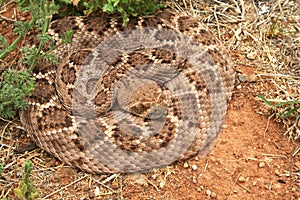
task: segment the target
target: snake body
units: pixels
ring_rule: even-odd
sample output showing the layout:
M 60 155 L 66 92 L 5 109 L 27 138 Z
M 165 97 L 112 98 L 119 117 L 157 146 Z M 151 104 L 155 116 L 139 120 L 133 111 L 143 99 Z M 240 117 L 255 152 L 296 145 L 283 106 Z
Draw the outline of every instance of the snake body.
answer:
M 71 43 L 59 46 L 54 52 L 59 61 L 55 65 L 41 61 L 34 70 L 37 87 L 28 99 L 29 105 L 27 110 L 21 112 L 21 122 L 30 136 L 40 147 L 69 165 L 91 173 L 110 173 L 143 171 L 167 165 L 179 160 L 186 159 L 198 154 L 205 155 L 214 144 L 222 126 L 234 84 L 235 71 L 229 55 L 221 43 L 203 24 L 193 17 L 184 16 L 167 11 L 163 11 L 149 16 L 132 18 L 126 27 L 122 27 L 122 19 L 105 16 L 67 17 L 52 22 L 49 34 L 53 36 L 58 45 L 61 41 L 59 35 L 68 30 L 73 30 L 74 34 Z

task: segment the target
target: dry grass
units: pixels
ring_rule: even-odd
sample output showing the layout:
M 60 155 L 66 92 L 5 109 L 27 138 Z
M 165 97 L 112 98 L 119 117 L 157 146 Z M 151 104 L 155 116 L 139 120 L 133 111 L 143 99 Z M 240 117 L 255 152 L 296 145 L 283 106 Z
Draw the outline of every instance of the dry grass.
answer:
M 257 92 L 262 93 L 270 102 L 277 103 L 299 99 L 300 93 L 300 37 L 299 33 L 300 27 L 300 10 L 299 1 L 285 0 L 267 1 L 245 0 L 213 0 L 209 1 L 191 0 L 184 0 L 178 1 L 172 0 L 167 3 L 174 10 L 201 18 L 218 36 L 231 51 L 236 64 L 257 68 L 257 77 L 260 82 Z M 1 119 L 0 154 L 0 163 L 4 163 L 5 170 L 0 181 L 0 198 L 13 195 L 13 189 L 20 180 L 24 160 L 30 160 L 35 164 L 35 168 L 32 179 L 35 184 L 44 191 L 43 199 L 53 199 L 62 195 L 66 199 L 85 199 L 94 198 L 96 194 L 103 199 L 123 199 L 122 188 L 123 182 L 126 176 L 114 175 L 103 175 L 99 176 L 89 175 L 82 172 L 76 173 L 52 158 L 47 159 L 48 155 L 39 149 L 21 154 L 14 154 L 14 150 L 26 143 L 27 139 L 24 133 L 21 137 L 17 134 L 23 131 L 17 121 L 8 121 Z M 274 116 L 271 120 L 280 120 L 287 130 L 284 134 L 297 141 L 300 141 L 300 123 L 298 110 L 295 115 L 284 119 Z M 172 166 L 152 172 L 150 177 L 155 177 L 155 183 L 144 177 L 137 177 L 134 181 L 140 184 L 148 184 L 158 187 L 164 184 L 164 179 L 159 177 L 165 177 L 174 172 Z M 63 171 L 64 176 L 56 177 L 54 172 Z M 72 179 L 69 184 L 62 187 L 60 183 Z M 274 111 L 280 113 L 285 107 L 278 107 Z M 294 152 L 294 156 L 299 152 L 300 146 Z M 91 193 L 88 188 L 94 188 Z
M 257 68 L 257 76 L 263 83 L 257 91 L 265 96 L 268 101 L 274 105 L 289 101 L 299 101 L 290 108 L 292 109 L 300 105 L 300 13 L 300 1 L 286 0 L 261 1 L 249 0 L 234 0 L 220 1 L 216 0 L 208 1 L 192 1 L 185 0 L 177 1 L 173 0 L 169 5 L 179 12 L 183 12 L 201 18 L 211 29 L 215 29 L 215 31 L 229 49 L 233 52 L 239 52 L 242 58 L 235 59 L 236 65 L 243 65 Z M 272 111 L 274 114 L 272 120 L 281 121 L 287 131 L 283 134 L 294 140 L 300 142 L 300 108 L 290 116 L 283 119 L 278 116 L 285 111 L 288 105 L 274 107 Z M 294 152 L 295 155 L 299 150 L 300 146 Z

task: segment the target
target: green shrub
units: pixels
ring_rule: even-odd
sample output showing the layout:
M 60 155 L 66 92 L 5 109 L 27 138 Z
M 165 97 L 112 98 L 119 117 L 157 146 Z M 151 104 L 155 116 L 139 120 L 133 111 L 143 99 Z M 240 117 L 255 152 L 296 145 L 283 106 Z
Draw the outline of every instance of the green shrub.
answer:
M 39 190 L 34 187 L 34 185 L 29 178 L 30 176 L 30 174 L 33 168 L 33 164 L 29 161 L 26 161 L 26 162 L 24 166 L 24 172 L 22 176 L 22 182 L 19 184 L 18 188 L 15 189 L 15 194 L 19 199 L 26 200 L 33 200 L 39 197 Z

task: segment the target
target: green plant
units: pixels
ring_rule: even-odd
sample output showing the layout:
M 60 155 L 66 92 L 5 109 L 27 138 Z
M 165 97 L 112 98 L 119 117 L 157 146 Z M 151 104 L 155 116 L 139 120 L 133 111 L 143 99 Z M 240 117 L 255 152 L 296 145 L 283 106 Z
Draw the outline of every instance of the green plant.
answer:
M 35 88 L 34 80 L 31 75 L 31 73 L 26 70 L 27 71 L 21 71 L 9 70 L 11 71 L 7 71 L 2 74 L 4 80 L 0 83 L 0 89 L 1 87 L 0 94 L 0 117 L 3 118 L 11 118 L 15 116 L 17 110 L 21 109 L 25 109 L 27 105 L 27 102 L 25 101 L 25 97 L 29 95 L 31 91 Z
M 2 173 L 4 169 L 4 168 L 2 164 L 0 164 L 0 178 Z
M 33 18 L 28 22 L 16 22 L 14 30 L 14 33 L 19 36 L 8 46 L 3 35 L 0 39 L 1 45 L 5 47 L 4 49 L 0 51 L 0 59 L 1 59 L 17 47 L 17 45 L 21 40 L 30 30 L 35 29 L 39 30 L 43 33 L 36 35 L 40 39 L 40 43 L 37 49 L 36 53 L 33 57 L 30 66 L 31 67 L 35 65 L 38 59 L 40 59 L 40 53 L 44 45 L 47 41 L 52 39 L 47 33 L 53 14 L 58 13 L 58 7 L 54 1 L 49 2 L 48 0 L 18 0 L 17 4 L 20 11 L 25 12 L 29 12 Z
M 101 9 L 105 12 L 112 13 L 119 13 L 123 18 L 123 25 L 127 24 L 130 16 L 135 16 L 149 14 L 161 8 L 166 6 L 158 0 L 93 0 L 89 1 L 59 0 L 18 0 L 17 3 L 19 10 L 23 12 L 29 12 L 32 17 L 30 21 L 26 22 L 16 22 L 14 32 L 18 37 L 10 44 L 8 44 L 4 36 L 0 35 L 0 60 L 4 58 L 8 53 L 14 50 L 18 47 L 18 43 L 27 35 L 30 30 L 38 30 L 37 39 L 39 40 L 39 44 L 35 47 L 30 47 L 26 46 L 21 49 L 22 57 L 21 62 L 29 66 L 28 70 L 20 71 L 9 70 L 3 73 L 0 85 L 0 117 L 5 118 L 12 118 L 15 116 L 17 109 L 25 109 L 27 105 L 25 99 L 35 87 L 34 80 L 32 77 L 32 71 L 36 65 L 42 59 L 54 64 L 57 62 L 57 58 L 51 53 L 56 47 L 52 38 L 49 34 L 48 36 L 48 31 L 53 14 L 63 13 L 63 14 L 79 12 L 75 14 L 86 13 Z M 60 45 L 70 42 L 73 35 L 73 31 L 67 31 L 61 36 L 62 42 Z M 69 7 L 76 2 L 77 8 L 70 11 L 59 12 L 59 5 L 65 4 Z
M 49 2 L 48 0 L 18 0 L 18 10 L 31 13 L 32 19 L 28 22 L 16 22 L 14 32 L 18 37 L 9 46 L 4 37 L 0 34 L 0 46 L 5 47 L 0 52 L 0 60 L 10 52 L 17 48 L 17 44 L 25 37 L 30 30 L 34 29 L 40 32 L 37 36 L 39 43 L 37 47 L 30 47 L 26 46 L 21 49 L 22 57 L 22 63 L 28 65 L 30 69 L 22 71 L 9 70 L 2 73 L 2 80 L 0 83 L 0 117 L 5 118 L 13 118 L 15 115 L 17 110 L 26 108 L 27 104 L 25 97 L 30 95 L 30 92 L 35 88 L 34 79 L 32 76 L 32 71 L 39 60 L 46 60 L 54 64 L 57 60 L 55 56 L 50 53 L 54 49 L 58 47 L 54 45 L 53 39 L 48 34 L 49 27 L 53 14 L 58 13 L 58 7 L 54 1 Z M 72 31 L 67 31 L 62 36 L 62 44 L 70 42 L 73 34 Z M 46 44 L 49 46 L 47 52 L 45 49 Z
M 300 104 L 299 106 L 300 100 L 300 99 L 295 100 L 291 101 L 287 101 L 275 104 L 273 104 L 266 99 L 262 94 L 258 94 L 258 97 L 262 99 L 264 103 L 265 103 L 270 107 L 277 112 L 277 116 L 278 116 L 282 119 L 286 118 L 291 116 L 292 117 L 296 117 L 300 115 L 296 113 L 298 112 L 296 111 L 300 110 Z
M 161 8 L 165 8 L 167 6 L 164 4 L 159 2 L 163 2 L 160 0 L 91 0 L 93 1 L 83 2 L 84 7 L 88 10 L 83 11 L 85 12 L 83 13 L 88 13 L 97 10 L 101 9 L 105 12 L 110 13 L 108 14 L 118 13 L 122 16 L 123 20 L 123 26 L 124 26 L 128 23 L 130 15 L 131 16 L 137 16 L 150 14 Z
M 22 182 L 19 184 L 18 188 L 15 189 L 15 193 L 18 198 L 24 200 L 33 200 L 39 197 L 39 190 L 34 187 L 34 185 L 29 178 L 30 176 L 30 174 L 33 168 L 33 164 L 29 161 L 27 160 L 24 166 L 24 172 L 22 176 Z
M 37 36 L 40 41 L 38 47 L 31 48 L 27 47 L 22 48 L 22 62 L 29 66 L 28 70 L 21 71 L 9 70 L 2 73 L 2 80 L 0 83 L 0 117 L 5 118 L 11 118 L 15 116 L 17 110 L 26 108 L 27 104 L 24 97 L 28 96 L 35 86 L 32 76 L 32 71 L 37 62 L 42 59 L 55 60 L 54 57 L 49 54 L 41 53 L 46 42 L 52 39 L 47 33 L 52 16 L 54 14 L 58 12 L 58 8 L 52 0 L 50 3 L 46 0 L 39 0 L 35 1 L 31 0 L 19 0 L 17 4 L 20 11 L 31 13 L 32 19 L 28 22 L 16 22 L 15 24 L 14 33 L 19 36 L 9 45 L 7 43 L 4 37 L 0 35 L 0 45 L 4 47 L 0 52 L 0 59 L 2 59 L 10 52 L 17 48 L 17 44 L 24 38 L 30 30 L 35 29 L 39 30 L 42 33 Z

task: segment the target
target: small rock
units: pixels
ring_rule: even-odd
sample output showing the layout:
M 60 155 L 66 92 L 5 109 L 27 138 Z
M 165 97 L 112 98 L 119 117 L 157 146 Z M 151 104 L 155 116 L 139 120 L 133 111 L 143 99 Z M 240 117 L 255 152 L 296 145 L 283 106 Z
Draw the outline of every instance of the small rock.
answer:
M 183 166 L 184 168 L 188 168 L 189 166 L 189 165 L 186 161 Z
M 211 192 L 212 193 L 210 190 L 206 190 L 205 192 L 207 196 L 211 196 Z
M 196 190 L 201 191 L 204 189 L 204 186 L 202 185 Z
M 212 192 L 211 195 L 212 198 L 216 198 L 217 196 L 218 195 L 214 192 Z
M 192 182 L 195 184 L 197 184 L 197 178 L 195 177 L 193 177 Z
M 248 79 L 248 75 L 244 74 L 240 74 L 239 73 L 238 78 L 241 82 L 247 82 Z
M 238 178 L 238 181 L 241 183 L 247 182 L 246 181 L 245 177 L 241 176 Z
M 260 162 L 258 165 L 259 168 L 261 168 L 265 167 L 265 163 L 264 162 Z
M 192 165 L 192 168 L 195 172 L 197 170 L 197 166 L 196 165 Z
M 274 173 L 278 176 L 280 176 L 280 173 L 278 169 L 276 169 Z
M 243 87 L 240 85 L 239 85 L 235 88 L 240 89 Z

